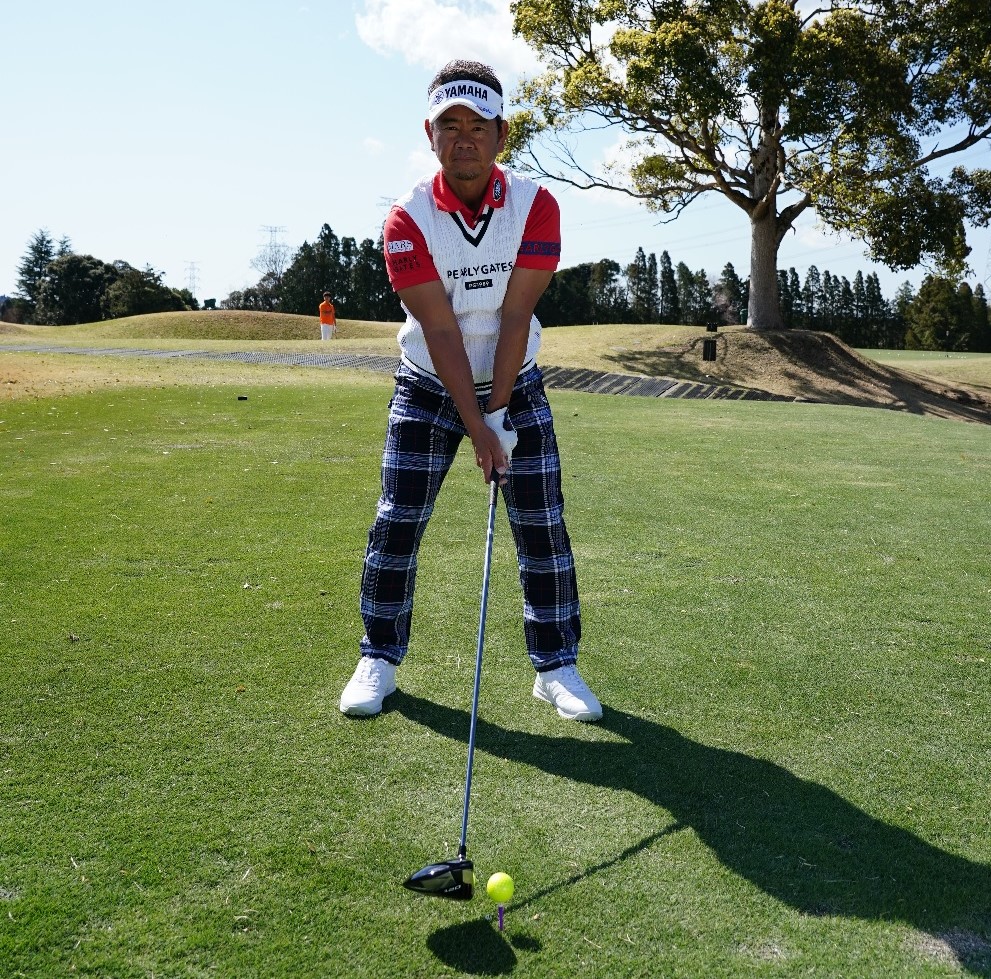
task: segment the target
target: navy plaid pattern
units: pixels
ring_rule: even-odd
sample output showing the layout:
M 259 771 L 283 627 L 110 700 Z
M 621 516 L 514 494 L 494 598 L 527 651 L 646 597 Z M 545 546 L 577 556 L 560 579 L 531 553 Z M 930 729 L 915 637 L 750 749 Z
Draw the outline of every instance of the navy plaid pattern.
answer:
M 360 603 L 366 633 L 361 642 L 361 653 L 399 664 L 407 652 L 411 625 L 418 549 L 440 489 L 466 433 L 452 399 L 437 381 L 421 376 L 404 365 L 397 371 L 395 392 L 391 401 L 382 468 L 382 490 L 365 557 Z M 503 495 L 516 546 L 524 600 L 523 619 L 528 654 L 538 672 L 576 663 L 581 629 L 576 574 L 571 546 L 563 518 L 560 463 L 551 413 L 538 367 L 531 367 L 518 378 L 508 409 L 519 438 Z

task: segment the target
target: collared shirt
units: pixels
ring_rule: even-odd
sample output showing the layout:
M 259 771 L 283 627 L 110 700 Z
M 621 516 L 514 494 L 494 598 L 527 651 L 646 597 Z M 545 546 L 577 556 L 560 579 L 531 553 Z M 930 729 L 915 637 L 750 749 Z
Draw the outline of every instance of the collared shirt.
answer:
M 425 175 L 391 210 L 384 229 L 385 253 L 391 284 L 398 291 L 438 279 L 444 288 L 457 321 L 476 386 L 492 381 L 495 353 L 501 327 L 503 301 L 515 267 L 553 271 L 558 265 L 560 253 L 560 221 L 558 205 L 548 191 L 526 176 L 496 168 L 492 172 L 480 207 L 476 210 L 465 207 L 440 173 Z M 423 327 L 406 307 L 406 322 L 397 335 L 404 360 L 418 371 L 437 375 Z M 534 362 L 540 346 L 541 330 L 536 316 L 531 317 L 524 366 Z
M 386 265 L 391 284 L 396 291 L 441 278 L 426 243 L 423 233 L 404 208 L 396 205 L 391 210 L 385 224 L 384 232 Z M 559 208 L 555 199 L 545 188 L 539 187 L 527 217 L 524 232 L 515 264 L 521 267 L 554 271 L 559 265 L 561 241 Z M 433 200 L 438 210 L 457 215 L 467 229 L 475 230 L 485 218 L 488 208 L 499 209 L 505 205 L 507 181 L 504 172 L 497 165 L 492 172 L 480 207 L 475 211 L 459 200 L 440 170 L 435 174 L 432 181 Z

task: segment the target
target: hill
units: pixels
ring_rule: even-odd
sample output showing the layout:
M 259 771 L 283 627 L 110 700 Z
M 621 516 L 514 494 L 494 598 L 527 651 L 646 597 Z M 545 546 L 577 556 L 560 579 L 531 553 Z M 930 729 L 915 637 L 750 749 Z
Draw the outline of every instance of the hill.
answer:
M 319 320 L 314 316 L 279 313 L 227 310 L 210 310 L 148 314 L 68 327 L 16 327 L 9 324 L 0 324 L 0 334 L 22 336 L 101 340 L 170 340 L 291 341 L 320 339 Z M 399 324 L 348 320 L 338 320 L 338 336 L 342 339 L 367 338 L 395 338 Z
M 800 330 L 757 332 L 746 329 L 733 329 L 716 334 L 716 361 L 702 361 L 703 334 L 674 346 L 650 350 L 615 351 L 609 356 L 624 371 L 659 376 L 669 376 L 757 389 L 806 401 L 901 410 L 919 414 L 991 424 L 991 387 L 948 383 L 941 379 L 895 368 L 858 353 L 831 334 Z M 988 370 L 991 375 L 991 356 L 987 356 Z

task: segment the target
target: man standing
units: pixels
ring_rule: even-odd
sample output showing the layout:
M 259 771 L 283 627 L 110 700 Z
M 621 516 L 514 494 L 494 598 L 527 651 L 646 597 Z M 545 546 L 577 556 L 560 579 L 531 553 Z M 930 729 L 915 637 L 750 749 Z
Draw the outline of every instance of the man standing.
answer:
M 319 311 L 321 332 L 321 340 L 328 340 L 334 337 L 336 330 L 336 322 L 335 309 L 331 300 L 331 296 L 330 292 L 324 292 L 322 301 L 319 307 Z
M 532 693 L 567 719 L 593 721 L 601 718 L 601 706 L 576 669 L 581 626 L 573 553 L 563 518 L 560 465 L 552 417 L 535 360 L 542 333 L 533 309 L 552 278 L 560 257 L 560 219 L 557 203 L 547 190 L 528 179 L 495 166 L 509 131 L 503 116 L 502 86 L 490 67 L 474 62 L 456 61 L 444 66 L 431 83 L 425 131 L 441 167 L 394 205 L 385 223 L 384 236 L 388 274 L 408 316 L 398 336 L 402 356 L 389 415 L 382 469 L 382 491 L 366 552 L 361 585 L 361 611 L 365 628 L 360 661 L 341 698 L 340 709 L 347 715 L 373 716 L 396 688 L 395 674 L 408 649 L 418 548 L 438 493 L 464 435 L 469 437 L 485 481 L 498 474 L 518 555 L 527 650 L 536 672 Z

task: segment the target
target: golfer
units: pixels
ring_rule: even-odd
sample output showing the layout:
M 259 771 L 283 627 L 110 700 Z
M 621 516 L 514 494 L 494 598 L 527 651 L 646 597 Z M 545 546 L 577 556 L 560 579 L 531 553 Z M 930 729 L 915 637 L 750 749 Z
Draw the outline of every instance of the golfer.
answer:
M 335 308 L 331 300 L 331 292 L 323 292 L 323 300 L 319 306 L 319 312 L 321 335 L 321 340 L 328 340 L 334 337 L 336 330 L 336 321 Z
M 501 84 L 490 67 L 475 62 L 453 61 L 440 70 L 430 85 L 425 132 L 441 167 L 393 205 L 383 229 L 389 278 L 405 309 L 407 319 L 397 335 L 402 355 L 389 413 L 382 468 L 382 489 L 365 556 L 359 603 L 366 633 L 360 643 L 362 657 L 341 698 L 340 710 L 349 716 L 379 714 L 384 698 L 396 690 L 395 675 L 409 644 L 418 548 L 439 490 L 465 434 L 469 437 L 486 482 L 497 472 L 516 546 L 523 593 L 523 622 L 528 653 L 536 672 L 532 695 L 551 704 L 566 719 L 593 721 L 601 717 L 601 705 L 576 670 L 581 627 L 573 552 L 563 518 L 560 463 L 551 413 L 536 360 L 542 330 L 532 311 L 551 279 L 560 257 L 560 217 L 557 203 L 545 188 L 494 163 L 507 137 Z

